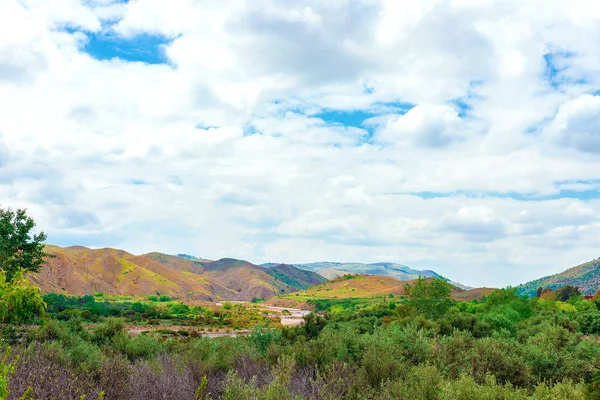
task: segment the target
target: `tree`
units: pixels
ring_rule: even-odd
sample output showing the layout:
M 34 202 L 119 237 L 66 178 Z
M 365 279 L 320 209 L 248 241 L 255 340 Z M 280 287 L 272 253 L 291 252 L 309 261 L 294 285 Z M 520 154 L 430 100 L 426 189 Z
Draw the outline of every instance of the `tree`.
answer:
M 578 287 L 574 285 L 565 285 L 565 286 L 559 289 L 555 292 L 556 296 L 556 300 L 566 302 L 564 301 L 568 301 L 571 297 L 577 296 L 581 296 L 581 294 Z
M 4 271 L 6 283 L 12 281 L 21 270 L 26 271 L 37 272 L 45 262 L 44 257 L 51 256 L 45 252 L 43 243 L 47 237 L 46 233 L 41 232 L 37 234 L 31 233 L 35 226 L 35 222 L 26 214 L 26 210 L 22 209 L 13 210 L 9 209 L 4 210 L 0 208 L 0 271 Z
M 540 298 L 543 292 L 544 292 L 544 288 L 540 286 L 540 287 L 537 288 L 536 293 L 536 297 L 539 298 Z
M 410 297 L 409 306 L 419 313 L 429 318 L 435 318 L 444 314 L 451 305 L 452 302 L 450 298 L 452 286 L 445 280 L 437 278 L 425 279 L 421 277 L 411 286 L 407 284 L 406 287 L 407 292 Z
M 31 285 L 23 276 L 23 271 L 16 274 L 11 282 L 6 281 L 6 276 L 4 272 L 0 272 L 0 323 L 25 323 L 37 316 L 44 314 L 46 305 L 42 298 L 41 293 L 39 288 Z

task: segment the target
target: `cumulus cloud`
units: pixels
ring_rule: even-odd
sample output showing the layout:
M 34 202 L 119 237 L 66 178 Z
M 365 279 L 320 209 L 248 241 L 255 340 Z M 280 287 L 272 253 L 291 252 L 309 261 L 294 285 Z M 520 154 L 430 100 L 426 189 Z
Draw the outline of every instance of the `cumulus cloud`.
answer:
M 407 141 L 414 145 L 430 148 L 441 148 L 449 146 L 454 143 L 458 142 L 467 135 L 468 128 L 462 119 L 459 115 L 458 111 L 452 107 L 445 105 L 420 104 L 409 110 L 406 114 L 390 117 L 378 134 L 377 139 L 385 143 L 397 144 L 405 144 Z
M 446 214 L 441 218 L 441 229 L 453 233 L 463 234 L 468 240 L 487 242 L 503 237 L 505 234 L 505 229 L 504 224 L 501 219 L 496 216 L 494 210 L 485 206 L 478 206 L 474 207 L 462 207 L 457 212 Z
M 561 145 L 568 148 L 572 148 L 582 152 L 596 153 L 600 152 L 600 96 L 586 94 L 567 101 L 561 105 L 553 121 L 545 129 L 545 133 Z
M 592 2 L 533 1 L 513 3 L 452 0 L 403 2 L 383 0 L 325 2 L 306 0 L 284 5 L 275 1 L 154 1 L 8 0 L 0 3 L 0 193 L 2 206 L 27 207 L 56 244 L 122 247 L 137 253 L 155 250 L 217 258 L 229 255 L 254 261 L 394 261 L 435 270 L 468 284 L 503 285 L 558 271 L 596 256 L 600 236 L 598 182 L 600 178 L 598 101 L 600 48 L 587 38 L 600 35 L 600 13 Z M 130 60 L 97 54 L 98 46 L 127 46 L 150 36 L 165 62 Z

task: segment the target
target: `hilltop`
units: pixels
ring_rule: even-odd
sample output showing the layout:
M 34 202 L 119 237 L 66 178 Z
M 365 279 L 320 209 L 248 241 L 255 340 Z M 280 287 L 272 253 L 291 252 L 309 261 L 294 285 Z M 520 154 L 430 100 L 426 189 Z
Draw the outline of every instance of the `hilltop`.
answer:
M 397 296 L 406 296 L 406 286 L 414 284 L 415 280 L 402 281 L 392 277 L 387 276 L 367 275 L 344 275 L 333 279 L 324 283 L 310 287 L 306 290 L 297 292 L 282 297 L 297 300 L 320 299 L 337 299 L 368 298 L 386 296 L 392 295 Z M 490 293 L 493 289 L 482 288 L 469 290 L 465 290 L 456 286 L 452 286 L 452 297 L 457 300 L 462 301 L 478 300 Z
M 518 293 L 531 296 L 534 296 L 538 287 L 548 288 L 555 290 L 560 288 L 568 284 L 578 286 L 582 294 L 587 295 L 593 295 L 600 287 L 600 258 L 593 260 L 571 268 L 557 274 L 548 276 L 528 282 L 517 287 Z
M 119 249 L 91 249 L 80 246 L 64 248 L 48 245 L 45 250 L 56 257 L 47 259 L 47 263 L 37 275 L 32 275 L 30 279 L 46 293 L 53 292 L 77 295 L 92 294 L 99 292 L 118 295 L 139 295 L 164 294 L 178 298 L 213 301 L 224 300 L 251 300 L 255 298 L 269 298 L 278 294 L 289 293 L 306 287 L 309 282 L 324 280 L 315 273 L 309 274 L 292 266 L 270 269 L 241 260 L 225 259 L 214 261 L 169 255 L 161 253 L 150 253 L 138 256 Z

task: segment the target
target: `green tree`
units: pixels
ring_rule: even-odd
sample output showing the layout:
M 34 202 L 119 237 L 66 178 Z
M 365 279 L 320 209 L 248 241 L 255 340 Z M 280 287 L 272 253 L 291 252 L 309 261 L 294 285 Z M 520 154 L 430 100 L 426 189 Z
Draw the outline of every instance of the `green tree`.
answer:
M 425 279 L 421 277 L 412 285 L 406 285 L 407 292 L 410 297 L 408 305 L 418 313 L 430 318 L 436 318 L 444 314 L 452 304 L 450 297 L 451 293 L 451 286 L 446 280 L 436 278 Z
M 4 210 L 0 208 L 0 271 L 4 271 L 5 275 L 5 280 L 10 283 L 21 270 L 28 271 L 37 272 L 45 262 L 43 258 L 49 256 L 44 250 L 44 242 L 47 237 L 45 233 L 41 232 L 37 234 L 31 233 L 35 226 L 35 222 L 26 214 L 26 210 L 20 209 L 14 211 L 9 208 Z
M 565 286 L 561 288 L 556 291 L 556 299 L 559 301 L 567 301 L 572 297 L 577 296 L 581 296 L 581 294 L 578 287 L 573 285 L 565 285 Z
M 34 317 L 41 315 L 45 312 L 46 305 L 42 298 L 41 293 L 39 288 L 31 285 L 23 276 L 22 272 L 17 273 L 11 282 L 7 282 L 5 273 L 0 270 L 0 323 L 22 323 L 30 321 Z

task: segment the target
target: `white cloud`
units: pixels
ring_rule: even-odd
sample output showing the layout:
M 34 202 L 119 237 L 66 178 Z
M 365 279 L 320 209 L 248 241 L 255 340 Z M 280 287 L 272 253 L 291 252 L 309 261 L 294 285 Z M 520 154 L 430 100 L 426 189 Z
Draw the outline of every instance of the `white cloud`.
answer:
M 576 149 L 583 152 L 596 153 L 600 152 L 600 96 L 586 95 L 567 101 L 561 105 L 554 119 L 543 132 L 563 146 Z
M 292 5 L 271 1 L 110 1 L 9 1 L 0 2 L 0 205 L 29 208 L 53 242 L 119 246 L 135 252 L 158 251 L 195 253 L 207 257 L 239 256 L 256 262 L 273 261 L 299 262 L 320 260 L 395 261 L 433 269 L 468 284 L 514 284 L 597 257 L 600 203 L 597 199 L 599 131 L 600 48 L 587 38 L 600 34 L 598 6 L 583 0 L 575 7 L 557 1 L 485 2 L 459 1 L 299 1 Z M 101 62 L 83 50 L 95 34 L 129 42 L 144 34 L 169 38 L 163 49 L 170 64 L 155 65 L 114 59 Z M 559 198 L 564 190 L 581 193 L 581 198 Z M 373 124 L 359 124 L 374 112 Z
M 452 107 L 445 105 L 420 104 L 409 110 L 406 114 L 392 117 L 388 120 L 385 126 L 377 135 L 377 139 L 385 143 L 404 145 L 409 141 L 409 146 L 413 145 L 431 148 L 443 148 L 461 140 L 468 135 L 470 129 L 459 116 L 458 111 Z

